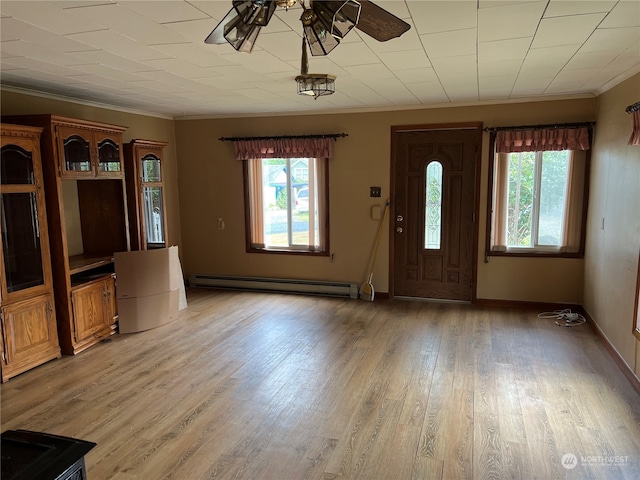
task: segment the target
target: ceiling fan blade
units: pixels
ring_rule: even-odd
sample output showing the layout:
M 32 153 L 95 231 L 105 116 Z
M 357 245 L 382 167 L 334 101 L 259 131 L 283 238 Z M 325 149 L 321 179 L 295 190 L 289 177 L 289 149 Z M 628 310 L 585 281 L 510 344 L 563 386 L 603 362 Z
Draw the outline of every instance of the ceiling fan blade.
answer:
M 236 15 L 236 11 L 235 8 L 231 8 L 227 14 L 218 24 L 214 29 L 208 36 L 204 41 L 204 43 L 211 44 L 223 44 L 228 43 L 224 36 L 225 32 L 225 28 L 227 24 L 233 20 Z
M 360 16 L 356 28 L 375 39 L 382 42 L 399 37 L 411 28 L 409 24 L 382 8 L 367 0 L 359 0 L 361 7 Z

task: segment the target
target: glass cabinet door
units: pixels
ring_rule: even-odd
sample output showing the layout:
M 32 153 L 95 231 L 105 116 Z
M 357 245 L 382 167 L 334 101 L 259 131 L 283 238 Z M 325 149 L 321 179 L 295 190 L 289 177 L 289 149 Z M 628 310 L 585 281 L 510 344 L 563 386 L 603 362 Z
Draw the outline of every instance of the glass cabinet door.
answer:
M 117 142 L 110 138 L 105 138 L 98 143 L 98 170 L 100 173 L 105 172 L 114 172 L 119 173 L 122 171 L 122 167 L 120 157 L 120 147 Z
M 33 160 L 31 153 L 16 145 L 7 145 L 1 148 L 0 156 L 2 192 L 0 196 L 1 231 L 5 281 L 7 294 L 45 284 L 40 234 L 40 223 L 38 215 L 38 186 L 35 180 Z
M 161 161 L 159 157 L 153 154 L 149 153 L 142 158 L 142 205 L 144 220 L 145 239 L 148 248 L 159 247 L 165 247 L 166 242 L 165 237 L 163 191 L 161 167 Z
M 62 170 L 65 172 L 92 172 L 91 164 L 90 141 L 82 135 L 76 134 L 72 134 L 62 139 L 63 145 L 64 159 L 61 159 L 62 165 Z

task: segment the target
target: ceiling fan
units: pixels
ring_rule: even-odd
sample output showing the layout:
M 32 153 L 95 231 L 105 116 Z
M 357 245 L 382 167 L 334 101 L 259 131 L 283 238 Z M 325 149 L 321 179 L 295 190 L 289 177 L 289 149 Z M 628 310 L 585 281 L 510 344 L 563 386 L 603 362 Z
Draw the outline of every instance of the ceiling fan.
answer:
M 367 0 L 233 0 L 231 9 L 204 41 L 208 44 L 220 44 L 229 43 L 238 51 L 250 53 L 254 47 L 261 28 L 267 25 L 277 8 L 288 9 L 298 3 L 304 8 L 300 18 L 303 28 L 304 38 L 313 56 L 328 55 L 354 27 L 377 40 L 383 42 L 400 36 L 410 29 L 410 25 L 384 9 Z

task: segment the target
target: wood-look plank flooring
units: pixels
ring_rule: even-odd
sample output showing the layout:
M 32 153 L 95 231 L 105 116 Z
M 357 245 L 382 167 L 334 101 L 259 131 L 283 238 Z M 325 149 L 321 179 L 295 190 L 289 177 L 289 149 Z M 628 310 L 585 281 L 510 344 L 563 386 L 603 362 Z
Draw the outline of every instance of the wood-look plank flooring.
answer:
M 1 387 L 2 428 L 42 431 L 89 440 L 98 444 L 86 457 L 89 480 L 306 479 L 640 479 L 640 398 L 621 373 L 588 325 L 564 329 L 530 311 L 404 301 L 364 301 L 318 297 L 189 289 L 189 305 L 176 322 L 144 333 L 113 336 L 113 341 L 96 346 L 74 357 L 63 357 L 14 378 Z

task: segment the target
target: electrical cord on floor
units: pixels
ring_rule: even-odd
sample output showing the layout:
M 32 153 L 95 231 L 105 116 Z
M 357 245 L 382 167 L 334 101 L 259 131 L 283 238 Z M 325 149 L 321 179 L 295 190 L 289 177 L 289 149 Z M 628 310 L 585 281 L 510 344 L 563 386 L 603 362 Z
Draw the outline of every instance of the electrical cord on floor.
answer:
M 544 318 L 555 319 L 556 325 L 566 327 L 572 327 L 584 324 L 586 321 L 585 317 L 578 313 L 573 312 L 569 309 L 564 309 L 562 310 L 556 310 L 552 312 L 543 312 L 538 315 L 539 318 Z

